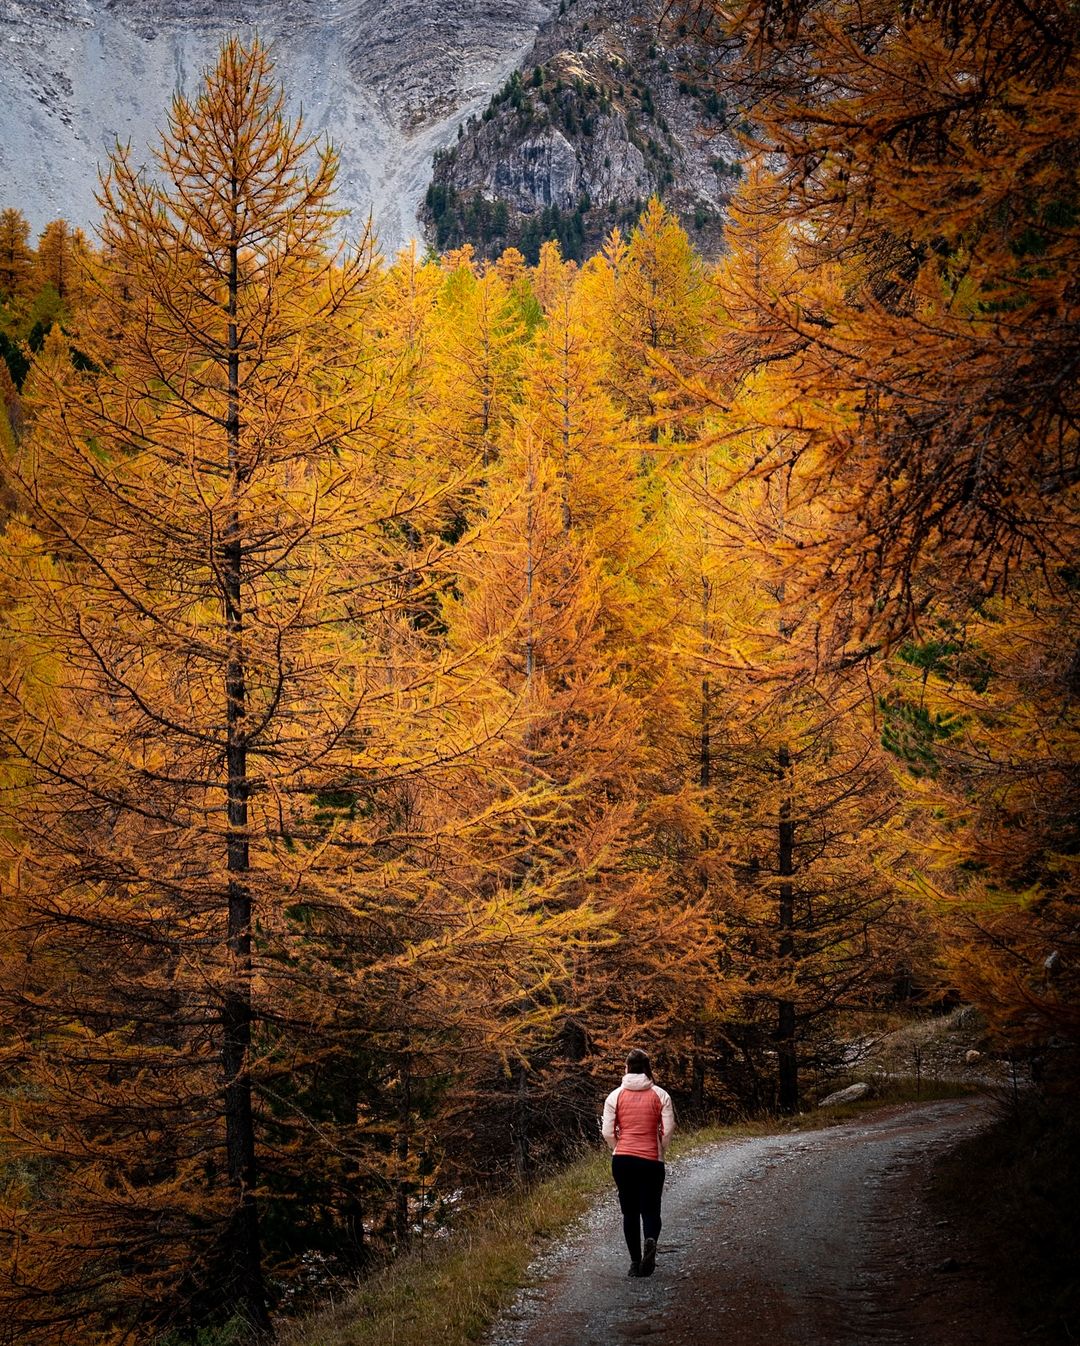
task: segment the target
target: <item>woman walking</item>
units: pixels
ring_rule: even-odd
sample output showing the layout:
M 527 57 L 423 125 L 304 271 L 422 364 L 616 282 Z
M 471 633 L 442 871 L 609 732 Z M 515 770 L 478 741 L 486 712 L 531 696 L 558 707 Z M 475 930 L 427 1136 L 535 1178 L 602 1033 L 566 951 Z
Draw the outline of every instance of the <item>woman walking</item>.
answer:
M 625 1239 L 631 1257 L 630 1276 L 650 1276 L 655 1268 L 656 1246 L 661 1229 L 661 1198 L 665 1175 L 664 1155 L 676 1125 L 670 1096 L 653 1083 L 650 1059 L 643 1049 L 629 1051 L 623 1083 L 606 1098 L 601 1132 L 613 1152 L 612 1173 L 618 1190 Z

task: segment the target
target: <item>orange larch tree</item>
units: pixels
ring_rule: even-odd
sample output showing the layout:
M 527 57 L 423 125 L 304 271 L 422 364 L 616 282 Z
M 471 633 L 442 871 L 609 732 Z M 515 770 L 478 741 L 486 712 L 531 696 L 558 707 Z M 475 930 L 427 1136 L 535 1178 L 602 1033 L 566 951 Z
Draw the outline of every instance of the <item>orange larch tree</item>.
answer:
M 30 227 L 25 217 L 18 209 L 6 208 L 0 212 L 0 299 L 9 304 L 25 297 L 30 287 L 33 270 L 34 256 L 29 244 Z
M 457 480 L 451 464 L 388 452 L 375 353 L 355 338 L 376 298 L 369 246 L 333 251 L 335 155 L 286 119 L 264 48 L 228 41 L 196 99 L 176 98 L 151 179 L 120 149 L 103 184 L 102 270 L 77 335 L 88 359 L 74 369 L 58 332 L 34 370 L 34 426 L 7 464 L 20 511 L 3 535 L 9 632 L 2 682 L 4 946 L 0 991 L 5 1027 L 5 1319 L 24 1341 L 124 1341 L 236 1314 L 257 1332 L 268 1328 L 267 1266 L 288 1278 L 306 1248 L 326 1248 L 344 1269 L 362 1261 L 365 1232 L 414 1158 L 388 1153 L 388 1128 L 403 1125 L 388 1079 L 418 1055 L 448 1073 L 462 1043 L 528 1017 L 510 1012 L 560 961 L 565 921 L 546 922 L 503 887 L 464 890 L 449 878 L 475 819 L 441 807 L 453 781 L 499 733 L 475 714 L 492 652 L 441 654 L 431 631 L 432 594 L 453 571 L 434 526 Z
M 953 677 L 956 659 L 925 652 L 954 642 L 949 630 L 979 630 L 991 649 L 998 645 L 983 620 L 989 604 L 1035 593 L 1038 613 L 1053 612 L 1061 658 L 1046 649 L 1043 672 L 1062 707 L 1070 702 L 1067 668 L 1080 637 L 1074 583 L 1079 441 L 1076 398 L 1078 215 L 1078 46 L 1074 16 L 1066 4 L 979 3 L 972 6 L 804 3 L 690 1 L 681 8 L 703 18 L 706 39 L 742 51 L 724 67 L 754 101 L 752 138 L 764 165 L 742 202 L 762 231 L 789 221 L 804 292 L 773 293 L 756 305 L 761 323 L 799 347 L 798 359 L 774 366 L 780 430 L 760 468 L 785 478 L 798 499 L 815 498 L 821 506 L 815 536 L 784 547 L 787 591 L 817 609 L 829 656 L 837 666 L 908 644 L 910 658 Z M 1015 970 L 1013 1011 L 1005 1009 L 990 911 L 1012 905 L 1014 935 L 1041 907 L 1030 899 L 1033 883 L 1061 901 L 1075 900 L 1071 880 L 1056 862 L 987 886 L 988 930 L 968 924 L 963 957 L 970 968 L 983 959 L 997 1022 L 1029 1023 L 1036 1043 L 1050 1030 L 1027 1000 L 1060 939 L 1033 919 Z M 988 853 L 997 848 L 999 768 L 966 776 L 955 757 L 953 812 L 986 820 Z M 1054 770 L 1041 771 L 1062 749 L 1047 750 L 1040 737 L 1016 769 L 1047 784 L 1047 815 L 1064 819 Z M 984 727 L 956 734 L 954 746 L 979 742 L 994 757 L 1004 744 Z M 917 716 L 902 656 L 896 677 L 906 689 L 891 714 Z M 935 855 L 913 845 L 911 865 L 924 871 Z M 932 810 L 915 831 L 928 841 L 936 832 Z M 1044 854 L 1068 853 L 1065 829 Z
M 671 371 L 698 366 L 704 353 L 711 293 L 703 261 L 698 257 L 677 218 L 654 197 L 627 241 L 615 229 L 602 251 L 583 266 L 581 285 L 595 341 L 609 356 L 609 388 L 615 404 L 640 427 L 640 435 L 654 443 L 678 433 L 678 384 Z

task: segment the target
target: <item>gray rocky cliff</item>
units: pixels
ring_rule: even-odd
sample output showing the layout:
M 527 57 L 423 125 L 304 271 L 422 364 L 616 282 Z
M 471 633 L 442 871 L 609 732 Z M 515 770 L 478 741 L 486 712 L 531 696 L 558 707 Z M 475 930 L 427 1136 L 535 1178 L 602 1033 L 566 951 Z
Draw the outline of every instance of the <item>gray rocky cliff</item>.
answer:
M 490 254 L 513 242 L 533 254 L 543 237 L 560 236 L 569 255 L 584 255 L 616 224 L 628 225 L 654 192 L 679 213 L 706 251 L 717 242 L 722 211 L 739 171 L 739 150 L 729 131 L 732 115 L 699 74 L 699 54 L 678 30 L 659 25 L 662 0 L 462 0 L 450 7 L 438 0 L 0 0 L 0 204 L 22 208 L 36 231 L 56 216 L 92 230 L 99 213 L 94 197 L 99 167 L 118 139 L 146 161 L 174 90 L 193 91 L 225 35 L 258 33 L 270 46 L 293 113 L 302 110 L 308 130 L 329 136 L 340 151 L 339 204 L 354 213 L 346 231 L 356 234 L 371 211 L 385 252 L 392 252 L 425 227 L 429 240 L 443 247 L 469 240 Z
M 36 229 L 57 216 L 91 229 L 99 214 L 93 195 L 99 166 L 116 140 L 131 141 L 136 156 L 144 153 L 160 128 L 173 90 L 193 91 L 223 37 L 232 32 L 260 35 L 270 46 L 293 113 L 302 108 L 308 129 L 329 135 L 340 151 L 339 203 L 354 212 L 353 233 L 372 210 L 384 249 L 392 251 L 418 233 L 416 210 L 428 185 L 433 152 L 452 142 L 461 120 L 482 107 L 529 50 L 551 5 L 543 0 L 366 0 L 0 0 L 0 204 L 20 207 Z
M 726 106 L 713 77 L 702 76 L 703 56 L 685 32 L 663 22 L 664 0 L 572 0 L 550 16 L 521 65 L 481 114 L 469 117 L 456 144 L 438 154 L 423 216 L 431 241 L 442 248 L 468 241 L 489 255 L 512 243 L 532 258 L 544 237 L 558 236 L 568 256 L 582 256 L 596 247 L 613 225 L 629 225 L 654 193 L 679 214 L 698 244 L 707 252 L 718 248 L 724 208 L 741 173 L 741 149 L 734 134 L 739 113 Z

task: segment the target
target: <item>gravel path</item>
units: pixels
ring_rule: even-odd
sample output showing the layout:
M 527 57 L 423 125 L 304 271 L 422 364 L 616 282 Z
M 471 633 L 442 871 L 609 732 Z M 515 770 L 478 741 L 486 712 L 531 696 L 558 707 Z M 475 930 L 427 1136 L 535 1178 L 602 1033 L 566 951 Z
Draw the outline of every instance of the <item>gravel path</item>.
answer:
M 570 1232 L 566 1241 L 533 1265 L 530 1285 L 492 1331 L 488 1346 L 610 1346 L 641 1341 L 666 1346 L 1009 1346 L 1021 1341 L 1019 1330 L 998 1304 L 966 1234 L 927 1212 L 922 1197 L 930 1160 L 988 1120 L 987 1105 L 979 1099 L 886 1107 L 844 1125 L 813 1131 L 728 1141 L 669 1164 L 657 1269 L 652 1279 L 628 1280 L 617 1205 L 611 1192 Z

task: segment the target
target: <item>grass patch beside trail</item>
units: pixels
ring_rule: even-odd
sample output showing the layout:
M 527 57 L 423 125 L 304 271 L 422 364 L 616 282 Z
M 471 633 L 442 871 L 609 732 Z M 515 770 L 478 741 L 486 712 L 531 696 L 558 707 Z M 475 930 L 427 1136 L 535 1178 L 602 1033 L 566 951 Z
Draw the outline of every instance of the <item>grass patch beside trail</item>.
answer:
M 939 1211 L 971 1232 L 978 1257 L 990 1267 L 997 1283 L 1012 1302 L 1027 1337 L 1043 1342 L 1073 1343 L 1080 1339 L 1080 1186 L 1080 1121 L 1074 1101 L 1048 1103 L 1031 1092 L 1016 1105 L 1004 1107 L 998 1119 L 988 1128 L 964 1142 L 939 1162 L 931 1197 Z
M 372 1275 L 339 1306 L 283 1328 L 280 1339 L 284 1346 L 392 1346 L 460 1346 L 477 1340 L 525 1280 L 527 1267 L 547 1240 L 560 1237 L 611 1179 L 605 1154 L 593 1151 L 547 1180 L 528 1189 L 497 1197 L 474 1215 L 461 1221 L 449 1238 L 428 1243 L 421 1254 L 417 1248 Z
M 425 1244 L 422 1257 L 417 1249 L 376 1272 L 338 1306 L 281 1327 L 281 1346 L 431 1346 L 463 1346 L 478 1340 L 527 1279 L 528 1266 L 549 1240 L 561 1238 L 569 1227 L 611 1183 L 609 1154 L 600 1149 L 590 1152 L 554 1176 L 528 1189 L 497 1197 L 457 1226 L 451 1237 Z M 719 1141 L 834 1125 L 887 1104 L 915 1099 L 914 1083 L 899 1081 L 885 1093 L 838 1109 L 814 1110 L 793 1118 L 769 1118 L 676 1134 L 669 1156 L 672 1160 Z M 955 1096 L 963 1090 L 955 1086 L 930 1094 L 924 1081 L 920 1098 Z M 611 1238 L 622 1238 L 614 1224 Z

